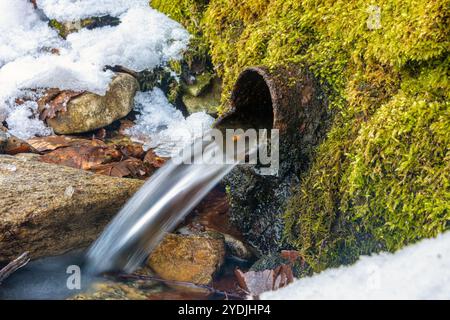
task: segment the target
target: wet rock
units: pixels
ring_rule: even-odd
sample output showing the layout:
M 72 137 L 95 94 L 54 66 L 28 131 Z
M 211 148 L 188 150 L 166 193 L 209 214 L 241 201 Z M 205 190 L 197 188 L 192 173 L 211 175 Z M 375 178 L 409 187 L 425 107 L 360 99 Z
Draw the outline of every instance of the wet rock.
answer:
M 170 280 L 189 282 L 197 284 L 207 284 L 211 283 L 214 273 L 219 270 L 224 261 L 225 255 L 225 248 L 223 238 L 207 234 L 186 236 L 182 235 L 168 234 L 156 250 L 153 252 L 148 261 L 148 265 L 163 279 Z
M 183 90 L 188 94 L 194 97 L 198 97 L 210 84 L 214 76 L 211 74 L 207 72 L 204 73 L 195 77 L 191 84 L 186 84 L 183 86 Z
M 253 260 L 255 258 L 255 254 L 254 250 L 235 237 L 231 235 L 203 226 L 200 224 L 194 222 L 190 224 L 177 229 L 177 234 L 184 235 L 184 236 L 191 235 L 200 235 L 206 231 L 210 234 L 213 234 L 217 237 L 223 237 L 226 249 L 226 255 L 247 261 Z
M 6 154 L 13 155 L 21 153 L 32 152 L 37 152 L 30 144 L 16 137 L 5 131 L 0 130 L 0 154 Z
M 202 89 L 202 93 L 197 95 L 186 93 L 188 94 L 183 95 L 182 100 L 188 111 L 190 113 L 200 112 L 203 111 L 214 116 L 217 115 L 217 110 L 220 105 L 221 99 L 221 90 L 222 92 L 221 80 L 217 78 L 211 80 L 211 83 L 206 88 Z
M 172 70 L 166 67 L 158 67 L 152 70 L 145 70 L 137 73 L 136 77 L 138 80 L 140 87 L 142 91 L 148 91 L 152 90 L 156 87 L 160 88 L 166 95 L 170 103 L 176 103 L 177 98 L 180 90 L 180 85 Z M 120 69 L 114 69 L 119 71 Z
M 228 254 L 239 259 L 247 261 L 254 259 L 255 255 L 252 249 L 248 246 L 238 239 L 233 237 L 233 236 L 227 234 L 223 234 Z
M 129 74 L 122 73 L 118 73 L 116 77 L 113 79 L 105 96 L 101 96 L 93 93 L 85 93 L 71 100 L 67 106 L 67 111 L 57 113 L 56 117 L 47 120 L 48 125 L 52 127 L 56 134 L 69 134 L 89 132 L 109 125 L 115 121 L 124 117 L 133 109 L 134 99 L 135 94 L 139 87 L 137 80 Z
M 44 163 L 32 160 L 26 160 L 10 156 L 0 155 L 0 261 L 8 261 L 28 250 L 32 258 L 56 255 L 62 254 L 70 250 L 87 246 L 96 239 L 105 226 L 131 196 L 142 186 L 143 182 L 136 180 L 115 178 L 97 175 L 73 168 Z
M 119 18 L 108 16 L 97 17 L 93 17 L 75 21 L 70 21 L 60 22 L 55 20 L 51 20 L 50 23 L 51 26 L 56 29 L 61 37 L 66 38 L 69 34 L 77 32 L 84 28 L 91 29 L 103 27 L 108 26 L 116 26 L 121 23 Z

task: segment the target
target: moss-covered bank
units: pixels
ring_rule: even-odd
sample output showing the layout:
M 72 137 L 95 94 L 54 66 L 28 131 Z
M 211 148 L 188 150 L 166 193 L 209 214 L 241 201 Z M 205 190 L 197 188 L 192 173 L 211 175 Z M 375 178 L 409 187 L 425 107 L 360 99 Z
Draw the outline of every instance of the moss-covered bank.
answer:
M 152 5 L 182 22 L 196 36 L 193 49 L 201 53 L 207 47 L 217 71 L 224 80 L 224 101 L 228 98 L 230 89 L 240 71 L 245 67 L 264 64 L 270 66 L 288 63 L 307 65 L 330 91 L 330 106 L 336 114 L 333 125 L 326 140 L 316 150 L 315 160 L 303 177 L 286 213 L 286 237 L 301 253 L 316 272 L 326 267 L 354 261 L 360 255 L 383 249 L 394 250 L 425 237 L 431 237 L 448 228 L 450 217 L 450 116 L 449 94 L 450 0 L 445 0 L 382 0 L 369 2 L 361 0 L 210 0 L 153 0 Z

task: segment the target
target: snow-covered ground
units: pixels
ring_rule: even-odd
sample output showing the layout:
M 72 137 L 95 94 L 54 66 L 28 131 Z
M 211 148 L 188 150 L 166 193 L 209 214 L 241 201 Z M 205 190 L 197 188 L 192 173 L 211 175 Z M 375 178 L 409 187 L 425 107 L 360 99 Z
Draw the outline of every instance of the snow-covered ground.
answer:
M 88 91 L 103 95 L 106 91 L 113 75 L 111 71 L 105 71 L 104 67 L 119 65 L 136 71 L 151 70 L 172 60 L 180 59 L 189 42 L 190 36 L 182 26 L 161 13 L 149 7 L 147 0 L 37 0 L 38 10 L 34 9 L 29 0 L 0 0 L 0 121 L 6 121 L 11 133 L 25 139 L 37 135 L 47 135 L 52 132 L 37 117 L 37 103 L 30 101 L 25 105 L 17 103 L 16 99 L 25 95 L 38 94 L 30 89 L 55 88 L 65 90 Z M 120 18 L 121 23 L 114 27 L 109 26 L 90 30 L 83 29 L 63 39 L 48 24 L 49 19 L 56 19 L 61 22 L 78 20 L 85 17 L 110 15 Z M 152 133 L 159 128 L 164 128 L 164 123 L 144 122 L 150 117 L 142 117 L 138 127 L 142 129 L 141 135 Z M 155 99 L 144 99 L 142 94 L 138 95 L 137 108 L 143 110 L 142 104 L 149 100 L 156 109 Z M 176 113 L 174 107 L 170 106 L 175 116 L 171 121 L 179 120 L 184 127 L 186 121 Z M 160 99 L 162 109 L 168 109 L 167 103 Z M 198 120 L 212 120 L 204 116 L 200 116 Z M 203 127 L 206 123 L 195 123 L 194 126 Z
M 174 157 L 187 144 L 197 138 L 201 137 L 213 124 L 215 119 L 203 112 L 194 113 L 185 119 L 180 111 L 174 108 L 168 101 L 165 95 L 158 87 L 152 91 L 138 93 L 135 98 L 135 108 L 140 114 L 137 118 L 136 125 L 128 130 L 128 134 L 133 137 L 136 141 L 144 143 L 145 147 L 154 149 L 157 154 L 164 157 Z
M 450 299 L 450 231 L 434 239 L 429 239 L 403 249 L 393 254 L 385 253 L 368 257 L 362 257 L 355 265 L 328 270 L 314 276 L 298 280 L 287 287 L 277 291 L 264 293 L 261 298 L 266 299 L 284 300 L 289 299 L 301 300 L 308 299 Z
M 97 16 L 109 15 L 114 17 L 118 17 L 132 7 L 136 8 L 141 7 L 148 7 L 150 1 L 146 0 L 38 0 L 38 5 L 44 11 L 45 15 L 51 19 L 55 19 L 59 21 L 69 21 L 82 19 Z

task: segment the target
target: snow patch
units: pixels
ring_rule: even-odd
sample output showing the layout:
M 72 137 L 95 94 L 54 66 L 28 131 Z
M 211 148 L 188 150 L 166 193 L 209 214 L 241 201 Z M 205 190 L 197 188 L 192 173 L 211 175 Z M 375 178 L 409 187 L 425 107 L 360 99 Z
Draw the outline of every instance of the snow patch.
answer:
M 152 92 L 138 93 L 135 98 L 135 110 L 139 113 L 137 117 L 136 125 L 126 131 L 135 141 L 143 143 L 147 149 L 152 148 L 158 156 L 165 157 L 172 157 L 178 155 L 182 148 L 197 138 L 202 137 L 204 133 L 213 127 L 214 118 L 203 112 L 194 113 L 185 119 L 180 111 L 170 104 L 164 94 L 159 88 L 155 88 Z
M 352 266 L 330 269 L 314 276 L 298 280 L 287 287 L 274 292 L 269 292 L 262 294 L 261 299 L 289 300 L 322 299 L 388 299 L 392 300 L 399 299 L 450 299 L 450 231 L 433 239 L 424 240 L 417 244 L 405 248 L 393 254 L 384 253 L 368 257 L 362 257 L 357 263 Z
M 58 88 L 62 90 L 88 91 L 103 95 L 107 90 L 113 75 L 111 71 L 105 70 L 105 66 L 119 65 L 138 71 L 146 69 L 150 70 L 171 60 L 180 59 L 183 51 L 187 46 L 190 36 L 182 26 L 161 13 L 149 7 L 148 1 L 134 0 L 38 0 L 37 4 L 49 18 L 56 18 L 60 20 L 70 20 L 108 14 L 120 17 L 121 23 L 117 26 L 89 30 L 85 29 L 68 36 L 67 41 L 60 38 L 57 33 L 48 26 L 48 19 L 27 0 L 2 1 L 0 3 L 0 11 L 9 13 L 0 17 L 0 121 L 6 120 L 9 128 L 21 138 L 46 134 L 50 130 L 44 130 L 45 125 L 36 118 L 36 109 L 28 105 L 21 111 L 21 106 L 13 102 L 21 96 L 24 90 L 44 88 Z
M 13 60 L 26 55 L 30 55 L 35 56 L 47 48 L 57 47 L 61 45 L 61 42 L 57 35 L 57 32 L 48 27 L 47 22 L 42 20 L 36 11 L 28 1 L 20 0 L 2 0 L 0 3 L 0 12 L 2 13 L 0 17 L 0 67 Z
M 37 135 L 40 136 L 45 136 L 50 135 L 53 133 L 52 129 L 48 127 L 36 116 L 38 107 L 37 103 L 33 101 L 28 101 L 20 105 L 17 105 L 9 114 L 6 120 L 10 128 L 9 132 L 13 135 L 22 139 L 28 139 L 33 137 Z
M 147 6 L 146 8 L 132 8 L 120 17 L 121 22 L 118 26 L 101 28 L 89 30 L 84 29 L 67 37 L 68 42 L 81 61 L 88 62 L 93 65 L 101 67 L 108 65 L 120 65 L 139 72 L 145 69 L 152 69 L 170 60 L 181 58 L 181 54 L 188 44 L 189 40 L 189 35 L 179 24 Z
M 59 21 L 73 21 L 96 16 L 103 16 L 108 15 L 116 17 L 127 11 L 129 9 L 135 7 L 149 7 L 149 0 L 37 0 L 38 5 L 50 19 L 55 19 Z

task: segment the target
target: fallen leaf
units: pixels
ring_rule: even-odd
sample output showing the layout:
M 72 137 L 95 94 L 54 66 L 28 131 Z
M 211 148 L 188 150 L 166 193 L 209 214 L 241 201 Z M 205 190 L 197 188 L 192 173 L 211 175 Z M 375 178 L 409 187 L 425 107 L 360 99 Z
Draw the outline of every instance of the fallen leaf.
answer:
M 144 158 L 144 163 L 153 167 L 154 168 L 161 168 L 167 160 L 166 158 L 159 157 L 155 154 L 153 150 L 149 150 L 146 154 Z
M 264 292 L 276 290 L 286 286 L 294 281 L 294 278 L 291 266 L 289 265 L 283 264 L 272 270 L 256 271 L 243 272 L 238 269 L 235 270 L 235 274 L 238 280 L 239 286 L 249 294 L 253 296 L 258 296 Z
M 280 256 L 281 254 L 281 257 L 287 260 L 292 264 L 296 262 L 300 257 L 300 255 L 298 251 L 292 250 L 282 250 Z
M 238 283 L 236 275 L 234 273 L 230 274 L 223 274 L 219 277 L 215 277 L 218 278 L 213 280 L 213 288 L 219 291 L 226 292 L 229 294 L 232 294 L 236 296 L 240 296 L 243 300 L 244 298 L 245 300 L 246 294 L 241 288 Z
M 52 48 L 50 51 L 50 53 L 56 55 L 60 55 L 60 50 L 57 48 Z
M 119 145 L 118 148 L 122 154 L 126 157 L 128 157 L 142 159 L 144 158 L 145 152 L 142 147 L 141 145 L 135 144 L 129 144 L 125 145 Z
M 62 148 L 57 149 L 40 157 L 40 160 L 44 162 L 63 165 L 75 168 L 87 170 L 91 169 L 96 166 L 120 159 L 122 154 L 115 149 L 110 147 L 95 145 L 95 141 L 93 140 L 93 145 L 86 145 L 79 142 L 79 145 Z
M 38 105 L 38 109 L 40 113 L 44 110 L 46 105 L 53 99 L 61 92 L 59 89 L 55 88 L 46 89 L 42 96 L 38 99 L 37 103 Z
M 146 176 L 147 172 L 141 160 L 133 158 L 131 158 L 119 162 L 115 162 L 101 165 L 98 165 L 91 168 L 95 173 L 110 176 L 123 178 L 121 177 L 131 177 L 138 178 Z
M 72 99 L 84 93 L 82 92 L 68 90 L 59 92 L 56 96 L 53 96 L 54 91 L 49 94 L 46 99 L 42 98 L 38 101 L 40 116 L 41 120 L 51 119 L 55 117 L 58 112 L 63 112 L 67 111 L 67 105 L 70 101 Z M 53 97 L 49 101 L 47 101 L 49 97 Z
M 38 151 L 41 152 L 52 151 L 62 147 L 66 147 L 70 145 L 71 141 L 72 140 L 64 136 L 48 136 L 46 137 L 37 137 L 27 140 L 28 143 Z

